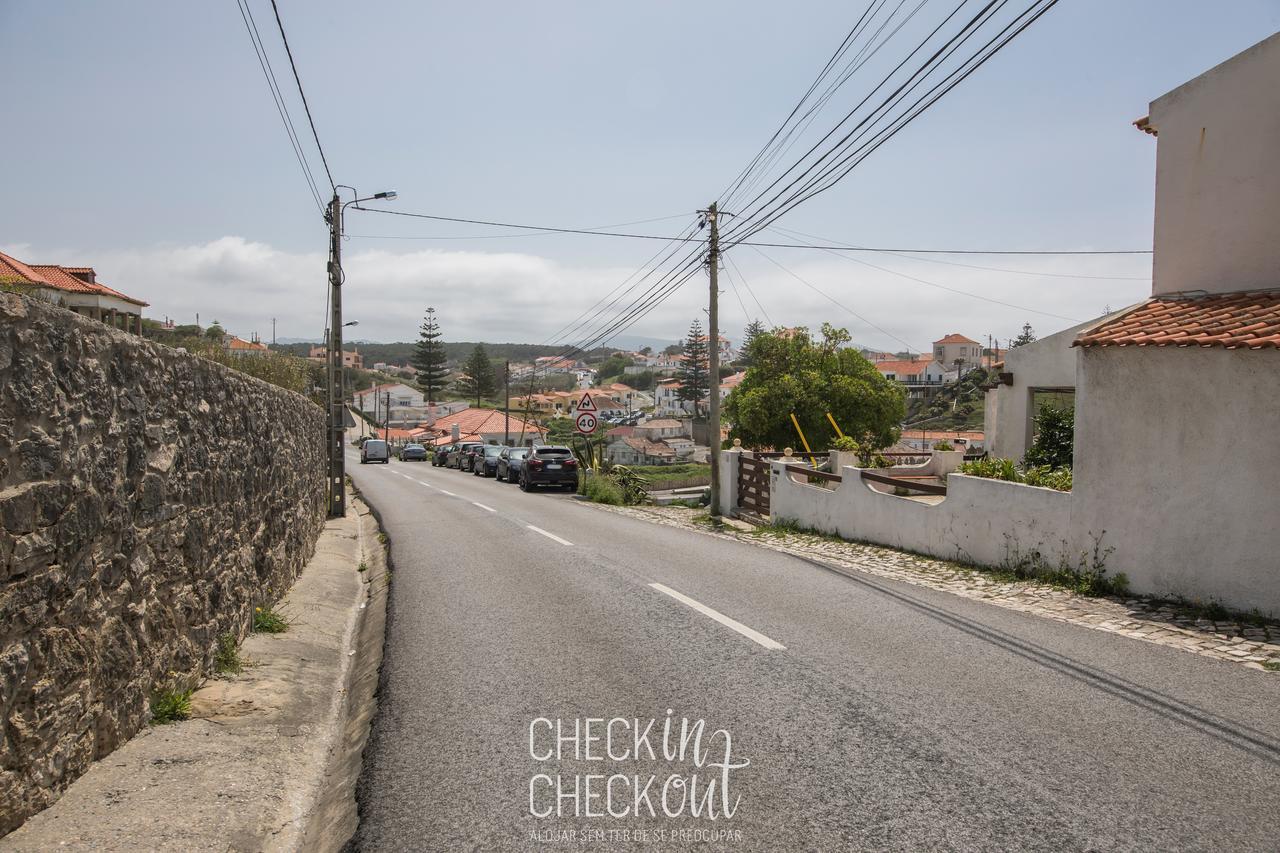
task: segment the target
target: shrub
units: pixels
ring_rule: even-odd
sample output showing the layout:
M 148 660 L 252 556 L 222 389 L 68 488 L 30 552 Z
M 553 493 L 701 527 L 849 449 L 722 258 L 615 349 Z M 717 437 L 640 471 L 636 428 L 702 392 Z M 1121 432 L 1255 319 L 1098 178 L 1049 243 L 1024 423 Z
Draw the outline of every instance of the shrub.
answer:
M 841 436 L 832 442 L 831 449 L 844 452 L 858 452 L 860 448 L 857 442 L 852 438 L 848 436 Z
M 585 477 L 584 493 L 588 500 L 609 505 L 623 505 L 623 495 L 621 487 L 611 478 L 604 475 L 592 473 Z
M 1059 406 L 1046 404 L 1041 406 L 1035 418 L 1036 435 L 1032 446 L 1024 457 L 1023 464 L 1029 468 L 1043 466 L 1053 469 L 1071 467 L 1074 441 L 1074 410 Z
M 932 445 L 932 449 L 936 451 L 953 451 L 956 449 L 951 442 L 943 440 L 939 440 Z
M 1013 460 L 1005 458 L 991 457 L 963 463 L 958 470 L 959 473 L 980 477 L 1049 488 L 1061 491 L 1072 491 L 1072 472 L 1069 467 L 1053 468 L 1049 466 L 1033 466 L 1021 471 Z

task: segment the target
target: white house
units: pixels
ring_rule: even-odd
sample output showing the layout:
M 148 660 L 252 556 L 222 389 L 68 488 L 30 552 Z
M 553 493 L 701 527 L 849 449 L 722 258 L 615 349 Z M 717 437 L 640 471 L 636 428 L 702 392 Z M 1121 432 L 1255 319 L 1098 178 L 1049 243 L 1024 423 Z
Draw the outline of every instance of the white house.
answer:
M 936 358 L 921 357 L 914 359 L 879 359 L 873 362 L 876 369 L 886 378 L 897 382 L 905 387 L 909 398 L 927 397 L 940 388 L 946 377 L 946 369 Z
M 1050 565 L 1102 564 L 1109 574 L 1125 573 L 1134 592 L 1222 603 L 1235 609 L 1280 616 L 1280 503 L 1275 482 L 1280 466 L 1280 199 L 1280 170 L 1275 166 L 1280 135 L 1280 40 L 1278 33 L 1153 102 L 1138 127 L 1158 138 L 1152 297 L 1135 306 L 1008 353 L 998 377 L 992 439 L 996 454 L 1016 457 L 1027 447 L 1029 415 L 1036 389 L 1074 389 L 1073 490 L 1064 492 L 946 472 L 947 494 L 939 501 L 926 502 L 870 490 L 854 467 L 842 467 L 843 480 L 834 489 L 815 486 L 772 462 L 771 515 L 841 536 L 993 565 L 1034 552 Z M 722 494 L 732 507 L 736 452 L 723 451 Z
M 0 283 L 17 288 L 81 314 L 120 329 L 138 334 L 142 333 L 142 310 L 148 303 L 115 290 L 97 281 L 96 271 L 90 267 L 67 267 L 45 264 L 27 264 L 0 252 Z

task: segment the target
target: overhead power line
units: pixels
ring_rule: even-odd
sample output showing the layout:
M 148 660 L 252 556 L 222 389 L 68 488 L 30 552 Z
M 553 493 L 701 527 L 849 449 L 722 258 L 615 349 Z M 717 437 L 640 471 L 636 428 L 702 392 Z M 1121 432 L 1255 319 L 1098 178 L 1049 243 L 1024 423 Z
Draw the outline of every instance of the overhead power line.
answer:
M 272 7 L 291 67 L 293 74 L 323 166 L 331 188 L 336 195 L 337 189 L 321 143 L 318 134 L 291 50 L 280 15 L 276 0 L 271 0 Z
M 1072 249 L 1056 250 L 916 248 L 864 246 L 834 242 L 827 244 L 787 243 L 752 241 L 743 240 L 734 245 L 751 245 L 764 248 L 823 249 L 834 251 L 921 254 L 1021 255 L 1127 255 L 1152 254 L 1150 249 Z M 499 221 L 456 217 L 354 206 L 354 209 L 385 215 L 541 232 L 549 234 L 558 233 L 620 238 L 672 241 L 700 244 L 706 242 L 702 237 L 642 234 L 592 228 L 572 228 L 524 224 Z M 349 235 L 375 239 L 386 239 L 380 235 Z
M 252 44 L 259 64 L 268 85 L 273 101 L 290 141 L 291 147 L 302 171 L 310 193 L 318 209 L 323 213 L 324 205 L 310 165 L 307 159 L 277 80 L 267 52 L 263 43 L 247 0 L 237 0 L 239 10 Z

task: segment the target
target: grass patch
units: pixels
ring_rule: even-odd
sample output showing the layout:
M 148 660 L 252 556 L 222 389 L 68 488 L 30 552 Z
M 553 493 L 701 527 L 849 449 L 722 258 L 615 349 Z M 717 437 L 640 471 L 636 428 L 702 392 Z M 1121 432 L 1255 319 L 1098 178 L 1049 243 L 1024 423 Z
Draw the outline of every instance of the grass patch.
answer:
M 1273 659 L 1262 662 L 1262 665 L 1265 670 L 1273 672 L 1280 672 L 1280 659 Z
M 609 477 L 596 474 L 591 474 L 586 476 L 583 489 L 583 493 L 588 500 L 599 503 L 618 506 L 624 503 L 622 489 L 616 481 Z
M 255 607 L 252 630 L 255 632 L 276 634 L 286 632 L 290 623 L 272 607 Z
M 236 636 L 230 632 L 224 632 L 218 636 L 214 657 L 214 669 L 217 675 L 232 675 L 241 673 L 244 667 L 244 663 L 240 656 Z
M 189 719 L 191 715 L 191 696 L 193 692 L 191 689 L 179 689 L 175 687 L 156 691 L 151 698 L 152 725 L 161 725 Z
M 362 561 L 358 566 L 357 571 L 362 573 L 367 571 L 368 567 L 367 563 Z

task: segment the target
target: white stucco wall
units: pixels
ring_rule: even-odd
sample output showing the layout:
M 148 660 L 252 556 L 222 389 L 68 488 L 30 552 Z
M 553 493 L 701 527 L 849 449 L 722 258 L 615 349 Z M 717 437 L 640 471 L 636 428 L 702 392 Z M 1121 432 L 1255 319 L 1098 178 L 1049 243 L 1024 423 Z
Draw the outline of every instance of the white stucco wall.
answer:
M 948 496 L 940 503 L 930 504 L 877 491 L 861 479 L 858 468 L 842 467 L 842 481 L 832 489 L 806 483 L 803 475 L 787 472 L 781 463 L 771 463 L 771 515 L 774 520 L 786 520 L 844 538 L 895 547 L 939 557 L 990 566 L 999 566 L 1037 549 L 1051 564 L 1065 556 L 1074 566 L 1076 555 L 1068 543 L 1064 551 L 1063 540 L 1069 537 L 1072 493 L 954 474 L 948 478 Z
M 1116 547 L 1107 564 L 1128 574 L 1136 590 L 1201 599 L 1215 598 L 1237 609 L 1280 612 L 1280 351 L 1161 347 L 1081 348 L 1080 382 L 1077 391 L 1074 537 L 1086 530 L 1106 530 L 1104 544 Z
M 1155 231 L 1154 293 L 1195 290 L 1223 292 L 1276 286 L 1280 260 L 1280 105 L 1280 32 L 1152 102 L 1149 125 L 1158 131 Z
M 1012 348 L 1006 353 L 1002 372 L 1012 373 L 1012 385 L 1001 384 L 985 393 L 984 447 L 991 456 L 1021 460 L 1029 447 L 1032 433 L 1032 394 L 1035 389 L 1074 388 L 1077 383 L 1077 351 L 1071 346 L 1080 331 L 1102 322 L 1113 314 L 1071 327 L 1028 344 Z

